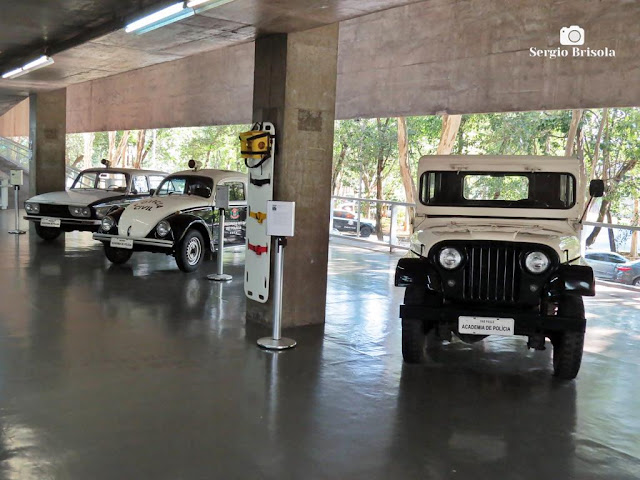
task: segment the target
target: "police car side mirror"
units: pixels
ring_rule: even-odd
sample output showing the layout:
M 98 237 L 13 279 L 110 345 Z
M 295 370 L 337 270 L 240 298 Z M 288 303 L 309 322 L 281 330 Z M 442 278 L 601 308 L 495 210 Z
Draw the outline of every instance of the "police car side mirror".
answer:
M 589 192 L 590 196 L 595 198 L 598 197 L 602 197 L 604 194 L 605 188 L 604 181 L 599 179 L 593 179 L 595 180 L 591 180 L 589 187 Z
M 153 196 L 155 194 L 156 190 L 155 188 L 151 188 L 149 191 L 150 196 Z

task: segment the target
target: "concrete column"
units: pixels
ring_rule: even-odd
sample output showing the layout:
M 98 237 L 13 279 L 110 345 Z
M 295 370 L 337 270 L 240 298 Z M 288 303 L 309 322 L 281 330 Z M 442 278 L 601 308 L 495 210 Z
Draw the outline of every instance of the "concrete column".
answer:
M 30 95 L 29 114 L 29 129 L 30 143 L 33 154 L 30 164 L 29 184 L 32 195 L 65 189 L 65 165 L 66 115 L 66 88 L 54 91 L 38 93 Z
M 285 251 L 282 322 L 284 327 L 324 323 L 325 319 L 330 204 L 337 70 L 338 24 L 296 33 L 267 36 L 256 40 L 255 57 L 253 121 L 271 121 L 276 127 L 277 145 L 274 169 L 274 200 L 296 201 L 296 225 L 294 238 L 290 239 Z M 272 319 L 271 302 L 263 304 L 247 299 L 247 321 L 271 324 Z

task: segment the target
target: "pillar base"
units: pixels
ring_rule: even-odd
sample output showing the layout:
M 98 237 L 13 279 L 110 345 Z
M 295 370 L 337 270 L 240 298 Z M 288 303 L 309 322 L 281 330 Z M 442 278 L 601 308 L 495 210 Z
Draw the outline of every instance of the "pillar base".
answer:
M 12 230 L 7 233 L 12 234 L 17 234 L 19 235 L 26 234 L 26 231 L 20 230 Z
M 226 274 L 210 274 L 206 276 L 208 280 L 217 281 L 227 282 L 232 280 L 233 276 Z
M 286 338 L 274 339 L 270 337 L 263 337 L 258 340 L 257 343 L 260 347 L 269 350 L 281 350 L 293 348 L 298 344 L 294 339 Z

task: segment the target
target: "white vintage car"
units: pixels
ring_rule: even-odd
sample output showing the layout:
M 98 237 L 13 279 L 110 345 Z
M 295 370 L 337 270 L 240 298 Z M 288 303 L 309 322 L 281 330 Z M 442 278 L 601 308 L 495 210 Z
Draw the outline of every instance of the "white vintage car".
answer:
M 109 210 L 149 197 L 151 190 L 157 187 L 167 174 L 159 171 L 119 168 L 110 168 L 104 160 L 105 168 L 92 168 L 81 171 L 68 191 L 51 192 L 35 196 L 25 201 L 26 220 L 33 222 L 38 236 L 47 241 L 54 240 L 63 232 L 78 231 L 98 231 L 102 219 Z
M 178 172 L 166 177 L 150 198 L 111 212 L 103 218 L 100 229 L 92 238 L 103 242 L 106 257 L 113 263 L 119 264 L 127 262 L 134 251 L 149 251 L 173 255 L 180 270 L 190 272 L 198 269 L 207 251 L 213 252 L 217 251 L 218 221 L 219 214 L 214 207 L 216 186 L 225 185 L 229 186 L 229 200 L 230 208 L 225 217 L 225 243 L 230 244 L 244 244 L 246 216 L 246 190 L 247 174 L 232 171 L 208 169 L 196 169 Z

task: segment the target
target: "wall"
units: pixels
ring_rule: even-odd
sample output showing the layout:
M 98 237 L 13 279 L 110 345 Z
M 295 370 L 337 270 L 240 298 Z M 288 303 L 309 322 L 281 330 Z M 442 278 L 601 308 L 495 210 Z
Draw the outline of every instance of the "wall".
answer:
M 629 0 L 517 0 L 507 2 L 494 0 L 432 0 L 394 9 L 341 23 L 336 117 L 342 118 L 449 113 L 465 113 L 617 106 L 640 106 L 640 2 Z M 549 49 L 559 47 L 559 28 L 578 25 L 585 29 L 585 46 L 593 49 L 614 48 L 616 58 L 530 58 L 530 47 Z
M 6 113 L 0 117 L 0 136 L 5 137 L 27 137 L 29 134 L 29 101 L 28 98 L 18 104 Z
M 67 106 L 67 133 L 145 128 L 156 128 L 247 123 L 251 122 L 254 48 L 253 43 L 247 43 L 133 71 L 68 87 Z

